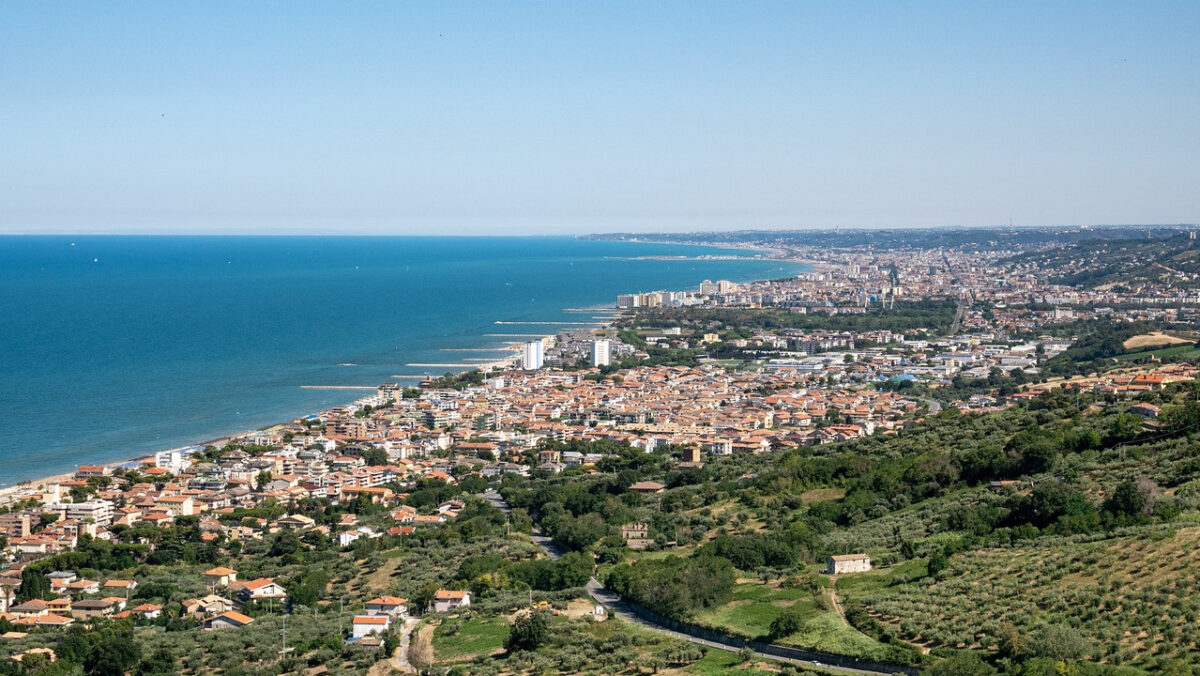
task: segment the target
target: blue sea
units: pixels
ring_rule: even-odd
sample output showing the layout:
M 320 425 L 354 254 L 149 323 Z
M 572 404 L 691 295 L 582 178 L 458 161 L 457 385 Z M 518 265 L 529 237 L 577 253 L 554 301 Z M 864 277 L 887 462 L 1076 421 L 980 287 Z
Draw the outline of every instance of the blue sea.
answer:
M 504 345 L 521 339 L 486 334 L 550 334 L 562 323 L 590 321 L 593 315 L 563 310 L 613 304 L 616 294 L 661 289 L 693 289 L 704 279 L 748 280 L 792 275 L 804 269 L 798 264 L 764 260 L 634 260 L 644 256 L 694 256 L 745 252 L 688 246 L 582 240 L 572 238 L 88 236 L 2 236 L 0 242 L 0 398 L 8 425 L 0 440 L 0 485 L 72 470 L 78 464 L 118 461 L 272 424 L 354 400 L 366 391 L 303 389 L 304 385 L 372 386 L 404 376 L 464 369 L 410 364 L 454 364 L 506 355 Z

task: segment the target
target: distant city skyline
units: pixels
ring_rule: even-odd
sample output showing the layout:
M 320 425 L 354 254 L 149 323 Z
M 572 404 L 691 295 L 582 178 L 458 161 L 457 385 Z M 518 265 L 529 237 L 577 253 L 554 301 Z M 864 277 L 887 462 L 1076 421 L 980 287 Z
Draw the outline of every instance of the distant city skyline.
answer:
M 297 2 L 174 4 L 9 4 L 0 28 L 0 233 L 307 234 L 561 234 L 766 229 L 1188 223 L 1200 222 L 1200 43 L 1200 4 L 1190 2 L 832 3 L 358 3 L 349 5 Z

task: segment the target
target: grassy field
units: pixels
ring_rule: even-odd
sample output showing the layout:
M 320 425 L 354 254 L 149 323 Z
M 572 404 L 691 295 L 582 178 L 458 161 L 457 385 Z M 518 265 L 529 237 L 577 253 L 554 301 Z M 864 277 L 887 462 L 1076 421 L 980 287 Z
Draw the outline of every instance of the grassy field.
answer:
M 1123 346 L 1125 350 L 1142 350 L 1146 348 L 1153 348 L 1163 346 L 1169 346 L 1195 342 L 1194 338 L 1190 339 L 1158 332 L 1153 333 L 1138 335 L 1124 341 Z
M 767 585 L 755 583 L 742 583 L 734 588 L 733 599 L 730 603 L 707 611 L 695 618 L 699 624 L 725 628 L 740 635 L 753 638 L 766 635 L 772 621 L 788 608 L 809 614 L 817 611 L 810 592 L 797 588 L 781 588 L 776 585 Z
M 736 653 L 720 650 L 710 649 L 706 655 L 700 660 L 683 669 L 681 673 L 694 674 L 701 676 L 719 676 L 727 674 L 732 674 L 740 676 L 759 676 L 779 673 L 776 669 L 768 663 L 756 661 L 749 663 L 744 662 Z
M 435 659 L 440 663 L 468 660 L 477 656 L 494 654 L 503 650 L 503 645 L 509 631 L 509 624 L 505 616 L 477 615 L 460 624 L 460 620 L 449 618 L 434 630 L 433 643 Z
M 797 612 L 801 619 L 801 630 L 791 635 L 777 639 L 778 643 L 840 654 L 883 659 L 886 653 L 886 647 L 844 623 L 836 612 L 818 607 L 811 591 L 799 588 L 780 587 L 776 584 L 742 583 L 735 587 L 733 601 L 699 615 L 694 619 L 700 624 L 724 629 L 732 633 L 751 638 L 764 638 L 769 632 L 771 622 L 787 609 Z

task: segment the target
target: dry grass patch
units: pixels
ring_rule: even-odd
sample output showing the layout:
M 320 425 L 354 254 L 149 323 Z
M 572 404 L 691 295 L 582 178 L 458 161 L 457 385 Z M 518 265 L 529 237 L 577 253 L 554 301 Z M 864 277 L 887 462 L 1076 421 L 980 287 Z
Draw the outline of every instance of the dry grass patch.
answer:
M 1190 343 L 1195 341 L 1166 334 L 1162 332 L 1153 332 L 1148 334 L 1144 334 L 1132 337 L 1123 342 L 1123 347 L 1127 350 L 1137 350 L 1154 347 L 1184 344 Z

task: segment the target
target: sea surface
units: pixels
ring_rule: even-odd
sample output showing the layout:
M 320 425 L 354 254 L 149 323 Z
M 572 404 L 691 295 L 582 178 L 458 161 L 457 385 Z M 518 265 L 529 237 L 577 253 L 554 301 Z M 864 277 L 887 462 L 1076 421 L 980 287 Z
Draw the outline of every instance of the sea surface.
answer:
M 72 470 L 78 464 L 118 461 L 288 420 L 366 395 L 367 391 L 303 389 L 304 385 L 373 386 L 400 377 L 465 369 L 411 364 L 456 364 L 506 356 L 505 345 L 522 339 L 487 334 L 549 334 L 573 322 L 591 321 L 594 315 L 563 310 L 613 304 L 617 293 L 696 288 L 703 279 L 747 280 L 785 276 L 805 269 L 799 264 L 765 260 L 635 260 L 644 256 L 697 256 L 747 253 L 702 247 L 580 240 L 572 238 L 388 237 L 0 236 L 0 402 L 7 425 L 0 439 L 0 486 Z

